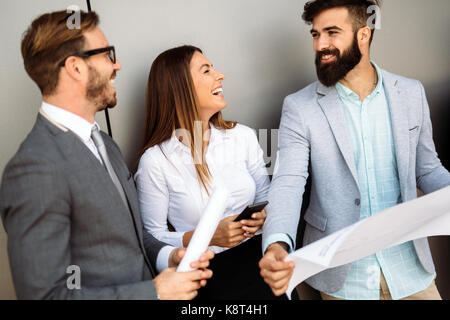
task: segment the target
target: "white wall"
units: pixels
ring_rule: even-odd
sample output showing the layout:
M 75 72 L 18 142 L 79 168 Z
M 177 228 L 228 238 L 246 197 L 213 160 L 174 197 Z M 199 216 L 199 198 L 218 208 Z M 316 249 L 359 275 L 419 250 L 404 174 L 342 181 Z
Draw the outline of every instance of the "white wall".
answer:
M 130 169 L 134 171 L 144 127 L 144 89 L 152 61 L 163 50 L 183 44 L 191 44 L 200 47 L 216 67 L 226 75 L 224 83 L 225 96 L 228 106 L 224 113 L 226 119 L 235 120 L 258 129 L 278 128 L 283 97 L 300 89 L 315 80 L 314 57 L 309 29 L 300 18 L 305 0 L 270 1 L 266 0 L 136 0 L 130 1 L 108 0 L 91 0 L 92 8 L 100 14 L 102 28 L 110 42 L 115 45 L 117 54 L 123 67 L 117 76 L 118 105 L 110 113 L 114 137 L 121 148 Z M 373 59 L 382 67 L 390 71 L 422 80 L 427 90 L 436 132 L 440 133 L 435 139 L 439 150 L 448 136 L 447 124 L 440 115 L 448 112 L 450 70 L 449 23 L 450 2 L 446 0 L 423 1 L 419 0 L 385 0 L 382 13 L 382 29 L 376 32 L 373 47 Z M 42 0 L 38 1 L 16 0 L 2 3 L 0 30 L 2 45 L 0 52 L 0 138 L 0 174 L 33 125 L 41 100 L 38 89 L 25 73 L 20 53 L 20 38 L 33 18 L 44 12 L 63 9 L 74 4 L 86 9 L 84 0 Z M 6 235 L 0 227 L 0 298 L 14 298 L 6 251 Z M 102 113 L 96 118 L 106 132 L 104 117 Z M 435 256 L 440 255 L 439 248 L 448 248 L 438 243 Z M 447 261 L 441 268 L 448 271 L 450 267 Z M 448 243 L 448 236 L 439 241 Z

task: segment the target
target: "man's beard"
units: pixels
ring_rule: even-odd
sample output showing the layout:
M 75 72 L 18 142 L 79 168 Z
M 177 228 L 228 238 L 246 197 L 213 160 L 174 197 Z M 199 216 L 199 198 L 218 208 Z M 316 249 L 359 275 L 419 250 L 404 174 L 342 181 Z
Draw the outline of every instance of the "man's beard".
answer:
M 90 66 L 88 66 L 89 70 L 89 77 L 87 86 L 86 97 L 87 100 L 94 103 L 97 107 L 97 111 L 103 110 L 107 108 L 113 108 L 117 103 L 116 94 L 108 94 L 110 78 L 102 78 L 100 74 L 97 70 Z
M 338 49 L 327 50 L 321 51 L 317 53 L 315 61 L 317 74 L 319 81 L 324 85 L 328 87 L 334 86 L 337 82 L 345 77 L 349 71 L 351 71 L 361 61 L 362 55 L 360 50 L 358 46 L 357 34 L 356 32 L 353 41 L 349 49 L 345 50 L 341 57 Z M 327 63 L 321 63 L 322 56 L 330 54 L 336 56 L 336 61 Z

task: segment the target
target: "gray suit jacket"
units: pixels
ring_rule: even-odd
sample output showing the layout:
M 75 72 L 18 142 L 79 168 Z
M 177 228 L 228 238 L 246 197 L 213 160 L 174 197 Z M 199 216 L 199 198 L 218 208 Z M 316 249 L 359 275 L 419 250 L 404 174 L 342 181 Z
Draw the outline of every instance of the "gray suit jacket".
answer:
M 8 234 L 8 250 L 14 285 L 19 299 L 156 299 L 156 294 L 152 279 L 155 274 L 154 263 L 159 250 L 165 245 L 148 234 L 143 234 L 134 180 L 125 163 L 119 149 L 110 137 L 102 132 L 102 136 L 111 162 L 124 189 L 131 212 L 127 210 L 105 168 L 77 136 L 69 130 L 60 127 L 39 113 L 34 127 L 20 147 L 18 151 L 5 168 L 0 191 L 0 211 L 5 229 Z M 67 268 L 73 264 L 80 268 L 81 289 L 68 289 L 67 278 L 76 274 Z
M 307 245 L 349 225 L 359 221 L 361 199 L 351 141 L 347 128 L 342 105 L 335 88 L 327 88 L 318 81 L 287 97 L 284 102 L 279 132 L 279 154 L 269 194 L 268 216 L 264 226 L 264 239 L 275 233 L 286 233 L 295 242 L 305 184 L 310 172 L 311 176 L 311 199 L 304 217 L 306 224 L 303 244 Z M 383 71 L 384 85 L 390 107 L 402 201 L 406 202 L 417 197 L 417 187 L 426 194 L 450 185 L 450 174 L 441 164 L 436 153 L 433 140 L 429 109 L 422 84 L 418 81 L 409 79 Z M 326 270 L 305 281 L 317 290 L 333 293 L 341 289 L 349 272 L 351 264 Z M 420 261 L 427 272 L 434 273 L 434 267 L 427 239 L 414 240 L 414 245 Z

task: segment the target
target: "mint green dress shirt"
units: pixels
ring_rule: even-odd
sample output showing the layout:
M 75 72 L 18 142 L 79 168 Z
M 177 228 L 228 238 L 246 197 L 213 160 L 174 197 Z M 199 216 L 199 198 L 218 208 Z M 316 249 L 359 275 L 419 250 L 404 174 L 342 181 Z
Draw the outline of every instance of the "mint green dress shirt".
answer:
M 398 174 L 389 106 L 384 88 L 382 75 L 377 65 L 372 62 L 378 74 L 378 82 L 373 92 L 361 102 L 358 95 L 340 83 L 335 86 L 342 104 L 348 130 L 352 144 L 361 196 L 361 206 L 360 221 L 402 202 Z M 337 292 L 328 294 L 337 298 L 353 300 L 378 300 L 380 296 L 380 273 L 383 272 L 392 297 L 395 300 L 409 296 L 425 289 L 430 286 L 435 276 L 426 272 L 418 258 L 412 241 L 381 251 L 353 263 L 343 288 Z

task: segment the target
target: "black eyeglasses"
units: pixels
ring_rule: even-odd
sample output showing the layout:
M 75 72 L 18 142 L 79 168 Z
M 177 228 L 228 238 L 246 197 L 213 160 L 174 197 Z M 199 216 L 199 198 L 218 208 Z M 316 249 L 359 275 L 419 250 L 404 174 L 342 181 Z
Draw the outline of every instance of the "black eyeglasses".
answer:
M 114 46 L 108 46 L 108 47 L 91 50 L 80 52 L 73 54 L 72 54 L 65 58 L 64 59 L 58 66 L 63 67 L 65 64 L 66 59 L 71 56 L 75 56 L 87 58 L 93 55 L 99 54 L 104 52 L 108 52 L 108 56 L 112 63 L 115 64 L 116 62 L 116 57 L 115 50 Z

